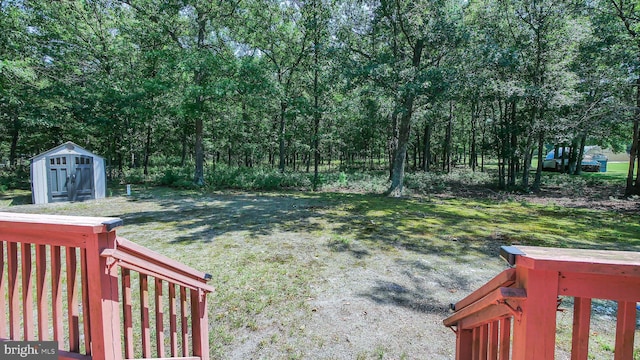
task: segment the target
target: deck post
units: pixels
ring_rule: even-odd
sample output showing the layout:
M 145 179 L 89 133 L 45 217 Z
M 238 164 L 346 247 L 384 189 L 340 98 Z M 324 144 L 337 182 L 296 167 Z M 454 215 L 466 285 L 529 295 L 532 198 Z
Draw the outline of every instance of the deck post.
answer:
M 90 352 L 93 360 L 121 360 L 122 356 L 118 288 L 118 268 L 107 263 L 108 259 L 100 256 L 101 250 L 109 248 L 115 248 L 116 231 L 99 233 L 87 240 L 87 268 L 89 283 L 89 311 L 91 320 L 90 327 L 92 342 Z
M 514 319 L 513 340 L 513 360 L 554 360 L 555 348 L 556 316 L 557 304 L 557 296 L 559 276 L 558 272 L 533 270 L 525 267 L 516 267 L 516 286 L 526 289 L 527 294 L 535 294 L 535 296 L 528 296 L 527 301 L 523 302 L 519 319 Z
M 207 298 L 205 293 L 201 290 L 191 290 L 190 298 L 191 298 L 192 323 L 193 345 L 193 355 L 198 356 L 203 360 L 209 360 L 208 325 Z

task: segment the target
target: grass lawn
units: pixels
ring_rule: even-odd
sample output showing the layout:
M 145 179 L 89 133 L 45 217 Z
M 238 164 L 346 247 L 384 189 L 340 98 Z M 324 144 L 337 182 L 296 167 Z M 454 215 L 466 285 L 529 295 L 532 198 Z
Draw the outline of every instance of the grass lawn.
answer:
M 329 359 L 416 358 L 451 359 L 455 336 L 440 323 L 447 313 L 448 303 L 457 301 L 502 270 L 506 264 L 497 257 L 499 246 L 512 244 L 640 251 L 640 217 L 638 213 L 563 207 L 552 202 L 539 205 L 524 200 L 477 198 L 416 197 L 397 199 L 365 194 L 288 192 L 284 193 L 225 193 L 209 194 L 160 188 L 134 188 L 134 197 L 117 196 L 97 201 L 40 205 L 18 205 L 7 197 L 0 199 L 0 211 L 121 217 L 126 225 L 117 232 L 134 242 L 213 275 L 212 283 L 218 290 L 210 297 L 211 358 L 325 358 Z M 593 343 L 596 357 L 612 355 L 611 328 L 597 328 Z M 566 349 L 571 320 L 561 317 L 558 344 Z M 609 305 L 605 303 L 600 314 L 607 321 Z M 566 350 L 559 349 L 560 360 Z M 615 165 L 610 174 L 618 174 Z

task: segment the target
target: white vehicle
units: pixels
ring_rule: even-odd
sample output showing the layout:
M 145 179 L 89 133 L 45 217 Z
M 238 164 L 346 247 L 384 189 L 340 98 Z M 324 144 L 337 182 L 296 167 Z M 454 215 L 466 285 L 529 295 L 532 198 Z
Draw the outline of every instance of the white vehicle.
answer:
M 584 155 L 580 165 L 583 172 L 600 172 L 602 164 L 606 164 L 607 157 L 599 152 L 600 148 L 597 146 L 585 147 Z M 569 165 L 568 153 L 563 157 L 562 148 L 559 149 L 560 157 L 555 159 L 555 151 L 551 151 L 547 154 L 543 163 L 543 170 L 548 171 L 561 171 L 564 163 L 565 172 L 568 169 Z

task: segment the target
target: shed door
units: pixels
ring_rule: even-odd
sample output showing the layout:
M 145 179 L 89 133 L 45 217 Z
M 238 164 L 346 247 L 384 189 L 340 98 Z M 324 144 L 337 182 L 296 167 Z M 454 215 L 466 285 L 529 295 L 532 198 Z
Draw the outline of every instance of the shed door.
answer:
M 79 200 L 79 201 L 83 200 L 92 199 L 94 194 L 93 190 L 94 186 L 93 171 L 93 161 L 92 157 L 76 155 L 78 156 L 73 156 L 74 161 L 72 174 L 73 182 L 73 193 L 70 192 L 69 199 L 74 201 Z
M 79 155 L 63 155 L 59 156 L 52 156 L 47 159 L 49 192 L 49 202 L 64 201 L 80 201 L 94 198 L 93 160 L 92 157 Z
M 47 161 L 48 171 L 49 199 L 50 202 L 61 201 L 68 201 L 68 179 L 70 171 L 69 166 L 69 158 L 66 156 L 56 156 L 54 157 L 49 157 Z

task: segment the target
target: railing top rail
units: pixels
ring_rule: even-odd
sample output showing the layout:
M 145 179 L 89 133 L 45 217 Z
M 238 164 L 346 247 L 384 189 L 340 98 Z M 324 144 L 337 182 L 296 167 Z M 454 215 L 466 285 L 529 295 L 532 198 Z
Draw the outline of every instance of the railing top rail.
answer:
M 102 257 L 110 258 L 117 262 L 122 267 L 171 282 L 194 290 L 202 290 L 206 292 L 212 292 L 216 290 L 213 287 L 206 284 L 204 279 L 198 280 L 185 276 L 168 266 L 161 266 L 156 263 L 152 263 L 144 259 L 128 253 L 112 249 L 106 249 L 101 252 Z
M 452 326 L 457 325 L 460 321 L 469 317 L 476 316 L 472 321 L 478 321 L 478 313 L 479 313 L 486 309 L 494 307 L 500 307 L 497 312 L 493 311 L 482 321 L 488 321 L 494 318 L 500 317 L 511 313 L 510 309 L 506 306 L 502 306 L 505 300 L 514 300 L 519 301 L 526 300 L 527 297 L 526 290 L 518 288 L 499 287 L 472 304 L 462 309 L 457 311 L 449 317 L 443 321 L 445 326 Z
M 515 269 L 507 269 L 502 272 L 475 291 L 456 303 L 451 305 L 451 310 L 457 311 L 466 307 L 479 300 L 498 288 L 511 286 L 515 282 L 516 274 Z
M 503 257 L 506 253 L 509 262 L 514 265 L 537 270 L 544 270 L 566 272 L 600 274 L 611 275 L 634 276 L 640 276 L 640 252 L 619 251 L 607 250 L 573 249 L 565 249 L 540 247 L 516 246 L 502 247 Z
M 121 252 L 133 255 L 141 261 L 163 269 L 167 272 L 169 272 L 192 279 L 204 284 L 211 279 L 211 275 L 197 270 L 160 254 L 121 237 L 116 237 L 116 249 Z
M 23 229 L 32 230 L 37 226 L 37 230 L 57 231 L 61 232 L 84 233 L 101 233 L 108 232 L 122 225 L 123 221 L 119 218 L 103 217 L 89 217 L 73 216 L 51 215 L 0 212 L 0 229 L 12 229 L 19 230 Z

